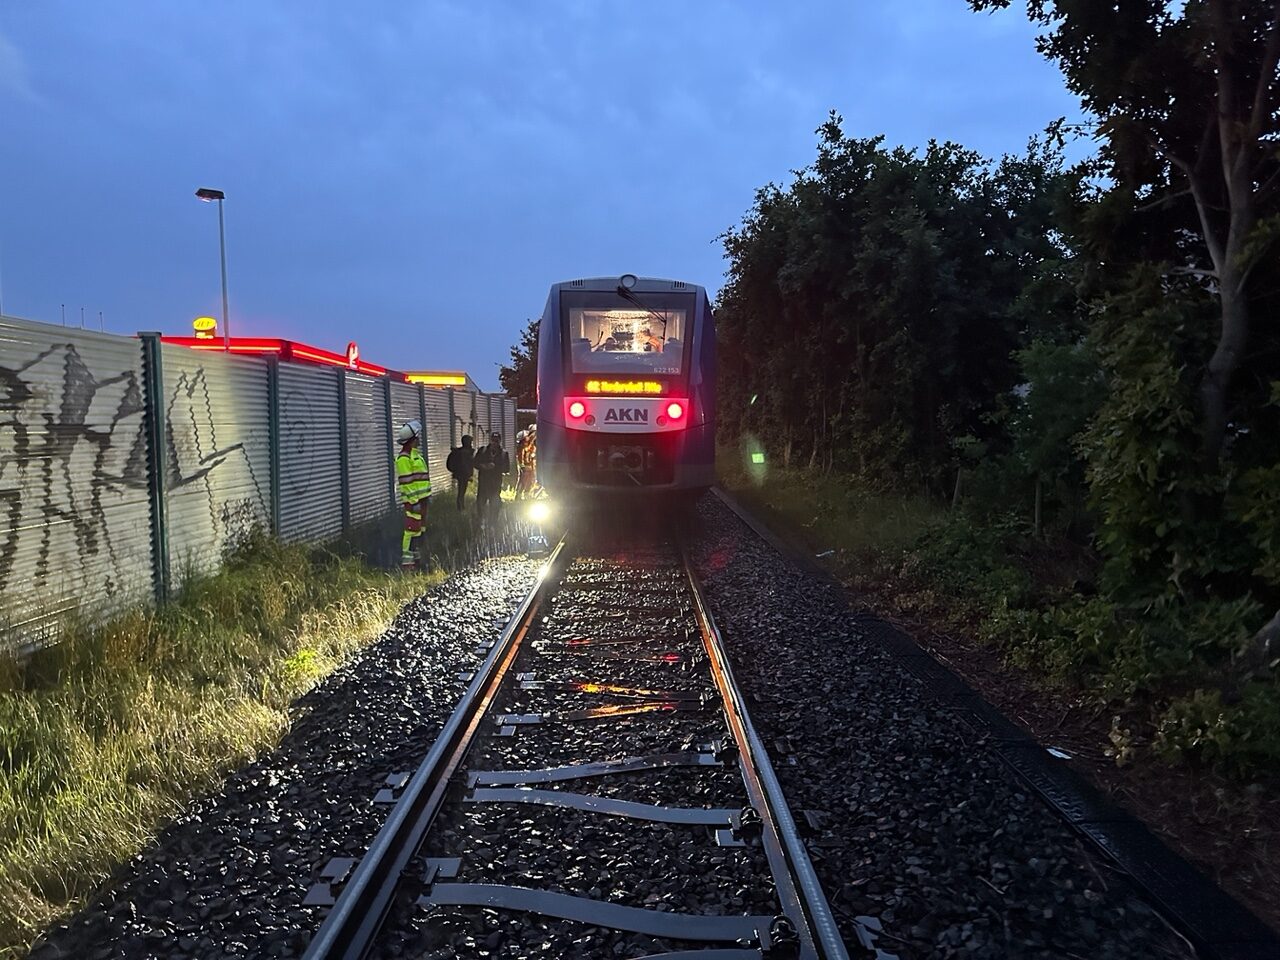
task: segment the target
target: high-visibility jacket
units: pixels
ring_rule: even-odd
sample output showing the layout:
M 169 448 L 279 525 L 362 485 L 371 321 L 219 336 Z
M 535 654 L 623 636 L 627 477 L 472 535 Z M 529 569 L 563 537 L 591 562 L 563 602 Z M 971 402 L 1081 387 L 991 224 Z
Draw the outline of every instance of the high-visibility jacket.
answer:
M 528 468 L 532 469 L 536 464 L 536 449 L 535 444 L 531 441 L 526 440 L 524 444 L 518 449 L 517 458 L 518 464 L 523 468 Z
M 431 493 L 431 485 L 426 462 L 419 447 L 403 450 L 397 457 L 395 463 L 397 478 L 397 485 L 401 502 L 407 504 L 415 504 L 429 497 Z

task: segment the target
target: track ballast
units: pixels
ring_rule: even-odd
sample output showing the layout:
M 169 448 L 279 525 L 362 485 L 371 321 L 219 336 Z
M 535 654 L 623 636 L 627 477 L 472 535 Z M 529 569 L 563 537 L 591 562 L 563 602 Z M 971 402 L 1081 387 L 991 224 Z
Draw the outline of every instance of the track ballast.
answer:
M 395 802 L 384 827 L 359 862 L 334 862 L 312 892 L 312 903 L 334 897 L 332 910 L 306 953 L 308 957 L 594 957 L 741 960 L 847 957 L 844 947 L 737 685 L 692 567 L 674 542 L 597 541 L 576 547 L 564 541 L 554 551 L 544 574 L 490 650 L 451 718 L 418 770 L 393 772 L 383 798 Z M 870 930 L 853 952 L 876 956 Z

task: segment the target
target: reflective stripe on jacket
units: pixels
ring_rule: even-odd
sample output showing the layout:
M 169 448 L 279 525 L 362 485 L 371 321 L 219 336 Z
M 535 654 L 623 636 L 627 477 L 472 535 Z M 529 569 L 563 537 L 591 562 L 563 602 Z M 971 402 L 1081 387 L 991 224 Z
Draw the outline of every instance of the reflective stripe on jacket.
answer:
M 430 496 L 431 488 L 427 465 L 419 448 L 415 447 L 407 451 L 402 451 L 396 458 L 395 464 L 397 477 L 397 486 L 401 502 L 407 504 L 414 504 Z

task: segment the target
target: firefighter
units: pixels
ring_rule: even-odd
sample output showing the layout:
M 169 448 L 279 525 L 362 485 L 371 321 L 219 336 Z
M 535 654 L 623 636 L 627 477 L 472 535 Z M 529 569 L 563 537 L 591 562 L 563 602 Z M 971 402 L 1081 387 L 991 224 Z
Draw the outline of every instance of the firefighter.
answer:
M 402 570 L 412 570 L 419 564 L 416 552 L 417 541 L 424 528 L 426 511 L 431 492 L 431 484 L 426 463 L 421 450 L 421 423 L 415 419 L 403 424 L 398 433 L 398 440 L 402 445 L 395 464 L 399 497 L 404 509 L 404 525 L 401 566 Z
M 527 454 L 527 433 L 522 430 L 516 434 L 516 459 L 518 475 L 516 483 L 516 501 L 522 500 L 525 492 L 525 473 Z
M 522 499 L 527 496 L 532 497 L 536 480 L 536 426 L 532 425 L 522 434 L 523 438 L 518 450 L 519 477 L 517 491 L 517 498 Z

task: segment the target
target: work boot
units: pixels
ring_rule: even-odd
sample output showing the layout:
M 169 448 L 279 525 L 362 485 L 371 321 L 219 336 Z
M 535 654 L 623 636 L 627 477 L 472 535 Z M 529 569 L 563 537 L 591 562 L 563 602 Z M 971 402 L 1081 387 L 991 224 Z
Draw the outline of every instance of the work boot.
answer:
M 413 572 L 418 569 L 419 563 L 416 554 L 410 552 L 402 553 L 401 566 L 401 572 Z

